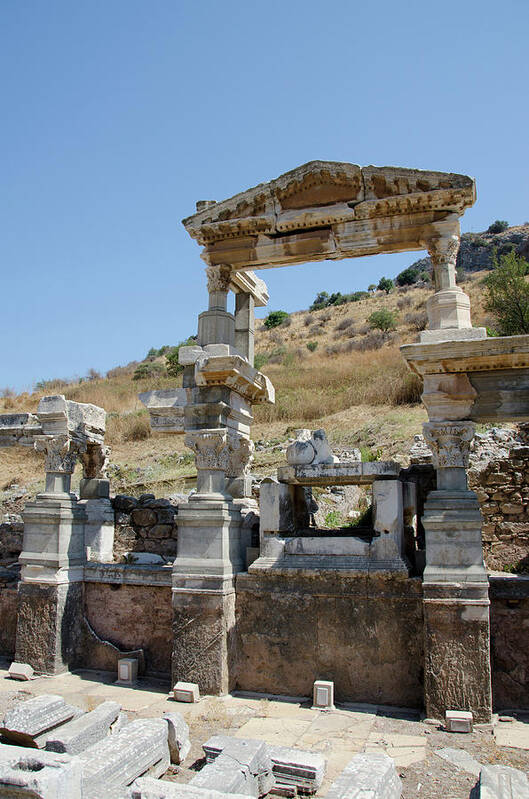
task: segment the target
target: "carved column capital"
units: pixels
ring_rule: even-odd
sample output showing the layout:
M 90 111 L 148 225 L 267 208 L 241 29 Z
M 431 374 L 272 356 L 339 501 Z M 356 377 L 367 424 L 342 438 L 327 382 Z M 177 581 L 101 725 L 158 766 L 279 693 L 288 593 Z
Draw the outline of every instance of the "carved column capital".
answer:
M 253 460 L 254 444 L 250 439 L 240 435 L 228 435 L 229 461 L 227 472 L 227 477 L 239 477 L 246 476 L 250 471 L 250 467 Z
M 73 445 L 69 435 L 59 435 L 57 436 L 45 435 L 35 437 L 34 449 L 37 451 L 45 453 L 45 471 L 50 472 L 68 474 L 72 474 L 74 470 L 79 452 L 79 448 Z
M 424 438 L 432 451 L 434 465 L 436 469 L 457 468 L 466 469 L 469 463 L 470 445 L 475 433 L 475 424 L 468 422 L 430 422 L 423 425 Z
M 227 293 L 230 287 L 232 272 L 231 266 L 227 265 L 217 265 L 213 266 L 208 266 L 206 269 L 207 278 L 208 282 L 207 286 L 209 294 L 216 292 L 222 292 Z
M 460 244 L 460 238 L 459 234 L 455 233 L 451 235 L 441 235 L 433 237 L 426 242 L 426 244 L 432 263 L 434 275 L 435 287 L 436 291 L 447 289 L 452 289 L 456 287 L 455 272 L 456 274 L 456 262 Z
M 220 428 L 218 429 L 207 429 L 188 432 L 185 437 L 185 443 L 195 454 L 196 465 L 198 470 L 220 471 L 227 472 L 230 458 L 229 446 L 226 429 Z

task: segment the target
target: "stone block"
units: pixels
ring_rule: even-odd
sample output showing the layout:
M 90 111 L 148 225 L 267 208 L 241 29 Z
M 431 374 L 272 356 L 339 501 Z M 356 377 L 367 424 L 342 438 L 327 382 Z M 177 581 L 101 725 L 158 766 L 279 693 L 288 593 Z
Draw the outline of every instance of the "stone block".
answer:
M 517 769 L 501 765 L 490 765 L 483 767 L 480 773 L 479 788 L 479 799 L 529 799 L 529 781 L 525 773 Z
M 198 702 L 200 698 L 199 688 L 198 684 L 194 683 L 179 681 L 174 685 L 173 692 L 173 697 L 175 701 L 190 703 Z
M 271 478 L 266 478 L 261 482 L 260 489 L 260 528 L 261 534 L 268 532 L 291 532 L 294 528 L 292 500 L 292 496 L 288 485 L 278 482 Z
M 121 684 L 127 684 L 132 685 L 137 680 L 138 674 L 138 658 L 120 658 L 117 664 L 118 678 L 117 682 Z
M 116 701 L 105 701 L 94 710 L 57 728 L 48 738 L 46 744 L 45 750 L 62 753 L 67 753 L 73 755 L 78 754 L 99 741 L 108 736 L 112 726 L 119 716 L 121 707 Z
M 83 799 L 81 766 L 77 759 L 64 754 L 60 755 L 43 751 L 37 751 L 18 746 L 2 745 L 0 749 L 0 797 L 23 799 Z
M 274 783 L 271 762 L 266 742 L 246 739 L 227 738 L 226 744 L 221 752 L 214 761 L 207 764 L 197 776 L 193 778 L 190 784 L 198 787 L 218 789 L 227 793 L 241 793 L 256 797 L 260 797 L 269 792 Z
M 323 710 L 334 710 L 334 683 L 331 681 L 318 680 L 314 682 L 313 689 L 313 708 Z
M 355 755 L 342 772 L 334 782 L 326 795 L 326 799 L 400 799 L 402 792 L 402 784 L 396 771 L 394 761 L 387 755 L 383 753 L 367 753 Z
M 182 716 L 178 713 L 165 713 L 163 717 L 168 725 L 168 742 L 171 762 L 178 765 L 184 761 L 190 750 L 191 746 L 189 735 L 189 728 Z
M 104 499 L 109 499 L 110 495 L 110 481 L 106 479 L 96 478 L 81 478 L 79 490 L 81 499 L 89 499 L 93 500 Z
M 0 728 L 0 733 L 10 740 L 22 745 L 37 748 L 44 748 L 48 737 L 53 729 L 75 717 L 82 715 L 82 711 L 75 707 L 66 703 L 60 695 L 42 695 L 17 704 L 7 712 Z
M 155 777 L 160 777 L 169 767 L 170 759 L 169 755 L 167 722 L 162 719 L 138 719 L 125 726 L 121 731 L 95 744 L 77 756 L 81 764 L 82 776 L 83 799 L 116 799 L 135 779 L 148 773 Z
M 447 731 L 461 733 L 471 733 L 473 728 L 473 716 L 472 712 L 468 711 L 447 710 L 445 714 L 445 726 Z
M 33 677 L 34 669 L 28 664 L 22 663 L 12 662 L 9 668 L 8 672 L 8 676 L 12 679 L 23 681 L 29 680 Z
M 227 794 L 213 789 L 201 788 L 190 784 L 178 783 L 156 780 L 149 777 L 144 777 L 135 781 L 125 795 L 126 799 L 248 799 L 248 794 Z
M 399 535 L 402 531 L 403 521 L 403 498 L 402 483 L 398 480 L 375 480 L 372 485 L 373 511 L 373 527 L 376 532 L 383 534 Z

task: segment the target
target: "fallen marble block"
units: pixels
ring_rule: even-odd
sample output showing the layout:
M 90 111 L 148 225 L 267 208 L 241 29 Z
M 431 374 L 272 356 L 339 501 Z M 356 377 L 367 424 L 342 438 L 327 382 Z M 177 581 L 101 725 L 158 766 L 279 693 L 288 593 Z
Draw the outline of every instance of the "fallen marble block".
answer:
M 33 677 L 34 671 L 32 667 L 28 664 L 22 663 L 12 662 L 9 668 L 8 673 L 8 677 L 12 679 L 23 681 L 28 681 Z
M 278 783 L 287 784 L 295 786 L 303 793 L 315 793 L 321 785 L 324 777 L 326 761 L 322 754 L 293 748 L 274 745 L 267 745 L 274 778 Z M 202 747 L 208 763 L 212 762 L 222 753 L 233 738 L 223 735 L 214 735 Z
M 135 779 L 148 773 L 158 778 L 169 768 L 168 725 L 164 719 L 139 719 L 128 724 L 119 732 L 108 737 L 87 749 L 78 756 L 82 771 L 83 799 L 116 799 Z
M 517 769 L 505 766 L 495 765 L 483 767 L 480 773 L 479 788 L 479 795 L 480 799 L 529 799 L 529 781 L 525 773 Z
M 189 728 L 182 716 L 178 713 L 165 713 L 163 717 L 168 725 L 168 742 L 171 762 L 178 765 L 182 763 L 190 751 L 191 745 L 189 734 Z
M 84 714 L 80 709 L 67 704 L 60 695 L 42 695 L 26 701 L 20 702 L 7 712 L 0 728 L 0 734 L 18 744 L 38 748 L 44 748 L 51 731 L 60 725 Z
M 126 793 L 126 799 L 248 799 L 248 794 L 228 794 L 217 791 L 213 789 L 200 788 L 190 784 L 182 784 L 156 780 L 148 777 L 137 779 Z
M 221 752 L 213 761 L 209 763 L 192 779 L 190 784 L 197 787 L 218 790 L 227 793 L 240 793 L 255 797 L 263 796 L 273 787 L 274 781 L 271 762 L 268 752 L 268 746 L 262 741 L 226 737 L 226 743 Z
M 113 701 L 105 701 L 94 710 L 80 717 L 61 726 L 52 732 L 48 737 L 45 748 L 49 751 L 72 754 L 78 754 L 109 735 L 112 725 L 120 714 L 121 706 Z
M 65 754 L 59 754 L 3 744 L 0 748 L 0 797 L 38 799 L 82 799 L 82 777 L 80 764 L 77 759 Z
M 395 768 L 394 761 L 387 755 L 383 753 L 367 753 L 354 756 L 339 776 L 333 783 L 327 794 L 325 799 L 400 799 L 402 792 L 402 785 Z

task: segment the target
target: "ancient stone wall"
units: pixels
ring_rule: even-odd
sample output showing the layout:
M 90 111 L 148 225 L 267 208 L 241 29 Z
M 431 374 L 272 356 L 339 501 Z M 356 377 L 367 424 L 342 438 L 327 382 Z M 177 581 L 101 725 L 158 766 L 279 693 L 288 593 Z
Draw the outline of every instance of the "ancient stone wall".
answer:
M 123 651 L 143 649 L 146 673 L 168 675 L 171 667 L 172 629 L 171 586 L 135 585 L 126 585 L 118 583 L 109 583 L 87 582 L 84 586 L 84 615 L 94 633 L 101 639 L 109 642 Z M 90 662 L 90 656 L 87 651 L 85 661 L 81 664 L 86 668 L 98 668 L 98 662 Z M 81 661 L 84 653 L 80 653 Z
M 4 521 L 0 525 L 0 566 L 7 566 L 17 562 L 22 549 L 24 525 L 22 517 L 17 514 L 6 514 Z
M 493 701 L 496 710 L 519 709 L 529 709 L 529 576 L 504 575 L 490 577 L 491 621 L 491 646 Z
M 119 562 L 126 552 L 146 552 L 159 555 L 168 560 L 173 560 L 176 555 L 177 543 L 177 504 L 167 499 L 156 499 L 153 494 L 144 494 L 139 499 L 124 495 L 117 495 L 112 501 L 115 513 L 114 559 Z
M 423 669 L 422 588 L 420 579 L 409 579 L 395 574 L 310 573 L 284 573 L 272 574 L 240 574 L 237 579 L 237 623 L 238 657 L 237 687 L 241 689 L 292 695 L 311 695 L 314 679 L 334 680 L 337 700 L 379 703 L 420 708 L 423 701 L 422 673 Z
M 18 575 L 9 570 L 0 567 L 0 656 L 5 657 L 13 657 L 15 652 L 16 625 L 17 623 L 17 583 Z

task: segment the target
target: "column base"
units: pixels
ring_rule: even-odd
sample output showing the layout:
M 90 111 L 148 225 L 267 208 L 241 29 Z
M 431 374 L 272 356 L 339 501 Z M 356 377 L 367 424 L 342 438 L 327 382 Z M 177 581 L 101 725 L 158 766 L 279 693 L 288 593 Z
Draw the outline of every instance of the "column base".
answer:
M 472 328 L 470 312 L 470 298 L 458 287 L 438 291 L 429 298 L 426 304 L 429 322 L 429 329 L 420 333 L 419 338 L 420 343 L 431 343 L 448 340 L 469 340 L 486 338 L 486 328 Z
M 19 586 L 15 661 L 30 664 L 38 674 L 56 675 L 75 667 L 82 629 L 82 599 L 83 587 L 81 582 L 54 584 L 31 583 L 21 582 Z

